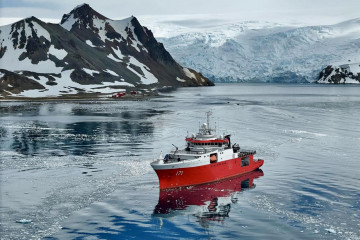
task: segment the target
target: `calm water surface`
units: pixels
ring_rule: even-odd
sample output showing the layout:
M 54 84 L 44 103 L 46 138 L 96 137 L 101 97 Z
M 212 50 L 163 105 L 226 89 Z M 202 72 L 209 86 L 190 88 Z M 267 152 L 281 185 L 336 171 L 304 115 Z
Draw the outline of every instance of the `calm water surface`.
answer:
M 360 239 L 360 88 L 355 86 L 281 85 L 261 85 L 234 84 L 205 88 L 185 88 L 162 98 L 139 101 L 26 102 L 0 102 L 1 220 L 0 239 L 276 239 Z M 205 121 L 205 111 L 213 110 L 213 120 L 216 124 L 218 134 L 232 133 L 232 141 L 240 144 L 242 148 L 257 150 L 257 157 L 266 159 L 262 170 L 248 175 L 218 183 L 159 194 L 157 176 L 148 164 L 161 153 L 172 150 L 172 143 L 182 148 L 187 131 L 196 132 L 200 122 Z

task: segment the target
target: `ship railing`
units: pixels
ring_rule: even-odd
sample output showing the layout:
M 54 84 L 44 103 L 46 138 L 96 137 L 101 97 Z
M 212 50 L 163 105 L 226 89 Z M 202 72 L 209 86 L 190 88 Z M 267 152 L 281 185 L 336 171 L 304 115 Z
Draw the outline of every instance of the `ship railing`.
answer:
M 163 160 L 164 164 L 176 162 L 185 161 L 189 161 L 197 159 L 200 157 L 199 154 L 203 154 L 207 152 L 205 151 L 190 151 L 180 150 L 178 151 L 169 153 L 167 158 L 161 159 L 158 160 Z
M 199 158 L 199 156 L 189 155 L 185 156 L 186 155 L 182 155 L 182 157 L 178 156 L 172 156 L 167 159 L 162 159 L 164 163 L 164 164 L 178 162 L 185 161 L 189 161 L 194 160 Z M 186 157 L 191 157 L 193 156 L 193 158 L 183 158 Z
M 238 154 L 239 157 L 243 157 L 256 154 L 256 151 L 254 150 L 241 150 Z
M 216 149 L 207 149 L 204 148 L 200 149 L 187 151 L 187 150 L 172 151 L 170 154 L 173 155 L 173 154 L 178 155 L 197 156 L 197 155 L 207 153 L 212 152 Z

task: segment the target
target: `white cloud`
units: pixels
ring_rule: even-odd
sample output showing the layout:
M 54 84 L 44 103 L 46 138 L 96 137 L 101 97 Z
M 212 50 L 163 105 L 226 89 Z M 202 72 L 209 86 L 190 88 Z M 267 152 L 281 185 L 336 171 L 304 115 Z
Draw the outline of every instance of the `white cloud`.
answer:
M 262 0 L 252 1 L 230 0 L 185 0 L 181 1 L 169 0 L 165 1 L 161 0 L 123 0 L 120 2 L 116 0 L 101 1 L 97 0 L 86 1 L 93 8 L 100 13 L 112 19 L 121 19 L 132 15 L 136 16 L 145 15 L 176 15 L 180 14 L 185 15 L 200 14 L 217 16 L 216 15 L 228 16 L 230 18 L 240 18 L 243 20 L 259 20 L 303 22 L 305 20 L 311 24 L 331 24 L 353 18 L 359 17 L 360 1 L 356 0 L 304 0 L 300 1 L 296 0 Z M 63 14 L 70 12 L 74 7 L 85 2 L 82 0 L 64 0 L 60 2 L 51 2 L 51 5 L 48 0 L 27 0 L 26 7 L 21 5 L 3 8 L 0 8 L 0 16 L 3 18 L 24 18 L 32 15 L 42 19 L 56 19 L 60 20 Z M 3 24 L 4 20 L 0 20 L 0 24 Z M 54 9 L 54 5 L 59 6 Z M 31 7 L 32 3 L 34 7 Z

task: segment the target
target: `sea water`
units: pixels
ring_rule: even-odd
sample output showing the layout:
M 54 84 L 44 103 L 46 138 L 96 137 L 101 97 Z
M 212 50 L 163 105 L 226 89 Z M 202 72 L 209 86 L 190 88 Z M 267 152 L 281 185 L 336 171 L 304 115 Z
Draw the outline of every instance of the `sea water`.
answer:
M 1 222 L 0 239 L 250 239 L 360 239 L 360 88 L 355 86 L 241 84 L 220 84 L 214 87 L 180 89 L 175 92 L 145 101 L 72 101 L 0 102 Z M 233 180 L 238 189 L 226 195 L 221 187 L 210 185 L 207 193 L 205 186 L 201 192 L 202 202 L 191 201 L 200 196 L 195 192 L 169 192 L 168 206 L 159 202 L 158 178 L 149 163 L 154 159 L 172 150 L 173 146 L 184 147 L 186 135 L 197 132 L 200 123 L 206 122 L 206 111 L 213 111 L 211 122 L 219 134 L 231 134 L 233 143 L 237 143 L 244 149 L 253 149 L 257 151 L 255 157 L 265 159 L 261 175 L 253 180 L 254 186 L 245 185 L 250 181 Z M 209 205 L 215 200 L 218 211 L 213 212 Z

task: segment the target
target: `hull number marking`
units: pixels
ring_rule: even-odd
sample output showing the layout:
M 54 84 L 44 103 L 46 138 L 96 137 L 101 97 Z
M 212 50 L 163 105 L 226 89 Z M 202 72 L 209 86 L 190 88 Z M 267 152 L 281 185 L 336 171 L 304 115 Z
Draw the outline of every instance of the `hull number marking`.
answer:
M 176 177 L 177 176 L 183 175 L 183 171 L 179 170 L 181 171 L 177 171 L 176 173 Z

